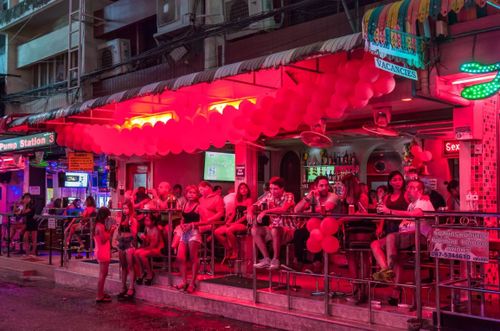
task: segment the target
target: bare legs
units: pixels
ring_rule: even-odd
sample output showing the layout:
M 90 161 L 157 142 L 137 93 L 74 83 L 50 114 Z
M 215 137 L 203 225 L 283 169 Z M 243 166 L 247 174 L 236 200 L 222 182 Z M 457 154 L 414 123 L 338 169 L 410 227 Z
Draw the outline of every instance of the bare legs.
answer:
M 126 250 L 119 252 L 120 262 L 122 269 L 121 278 L 123 291 L 128 291 L 130 294 L 133 293 L 135 286 L 136 271 L 136 267 L 134 261 L 134 248 L 130 248 Z M 127 279 L 129 279 L 129 285 L 127 288 Z
M 99 276 L 97 290 L 97 300 L 101 300 L 105 297 L 104 288 L 106 278 L 108 274 L 109 268 L 109 263 L 111 262 L 107 261 L 109 262 L 99 262 Z
M 37 243 L 37 231 L 25 231 L 24 234 L 24 251 L 25 251 L 27 255 L 36 255 Z M 32 246 L 30 251 L 30 244 L 29 246 L 30 236 L 31 238 Z
M 196 282 L 199 268 L 199 259 L 198 255 L 200 243 L 196 241 L 190 241 L 187 243 L 181 241 L 179 245 L 179 249 L 178 253 L 177 258 L 180 264 L 180 270 L 183 281 L 179 288 L 183 288 L 188 284 L 187 275 L 187 254 L 189 249 L 189 254 L 192 265 L 192 278 L 189 284 L 189 288 L 194 290 L 196 286 Z
M 245 232 L 247 228 L 245 224 L 239 223 L 233 223 L 228 225 L 217 228 L 214 232 L 214 234 L 218 241 L 225 247 L 226 251 L 231 253 L 229 257 L 235 259 L 238 255 L 237 245 L 236 234 L 237 233 Z

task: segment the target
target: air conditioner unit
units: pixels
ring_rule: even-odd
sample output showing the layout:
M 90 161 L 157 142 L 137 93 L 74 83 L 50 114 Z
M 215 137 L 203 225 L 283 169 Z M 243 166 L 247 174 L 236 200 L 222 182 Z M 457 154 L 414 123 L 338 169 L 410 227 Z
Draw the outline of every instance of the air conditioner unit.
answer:
M 256 15 L 267 12 L 273 9 L 273 0 L 224 0 L 224 17 L 226 22 L 236 22 L 239 20 L 247 18 L 250 16 Z M 271 17 L 249 24 L 248 26 L 231 31 L 226 34 L 226 39 L 231 40 L 239 38 L 262 31 L 275 29 L 281 26 L 283 20 L 281 19 L 278 23 L 275 19 L 275 17 Z
M 168 34 L 175 34 L 188 27 L 191 25 L 193 19 L 202 20 L 203 8 L 203 2 L 198 0 L 157 0 L 157 33 L 155 37 Z
M 109 41 L 98 47 L 98 65 L 99 69 L 103 69 L 110 68 L 116 65 L 126 61 L 130 59 L 131 53 L 130 41 L 126 39 L 114 39 Z M 129 70 L 129 65 L 122 65 L 117 67 L 102 74 L 103 77 L 115 76 L 116 75 L 125 73 Z

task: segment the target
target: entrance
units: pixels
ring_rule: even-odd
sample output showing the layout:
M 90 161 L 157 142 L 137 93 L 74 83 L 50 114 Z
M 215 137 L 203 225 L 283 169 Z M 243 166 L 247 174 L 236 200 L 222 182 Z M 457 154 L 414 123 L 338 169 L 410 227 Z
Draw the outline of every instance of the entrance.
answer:
M 300 178 L 301 180 L 300 171 L 300 160 L 297 154 L 292 151 L 288 151 L 283 157 L 280 167 L 280 175 L 285 181 L 285 190 L 294 194 L 295 201 L 299 201 L 301 197 L 300 195 L 301 187 Z

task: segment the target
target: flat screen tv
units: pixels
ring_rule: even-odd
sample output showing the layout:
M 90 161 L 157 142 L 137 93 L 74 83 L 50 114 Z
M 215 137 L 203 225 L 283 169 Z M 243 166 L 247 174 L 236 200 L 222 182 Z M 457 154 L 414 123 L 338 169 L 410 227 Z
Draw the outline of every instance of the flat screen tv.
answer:
M 211 181 L 235 181 L 235 154 L 229 153 L 209 152 L 205 152 L 204 169 L 204 180 Z
M 65 187 L 80 188 L 86 188 L 88 185 L 88 175 L 87 173 L 67 172 L 66 171 L 64 185 Z

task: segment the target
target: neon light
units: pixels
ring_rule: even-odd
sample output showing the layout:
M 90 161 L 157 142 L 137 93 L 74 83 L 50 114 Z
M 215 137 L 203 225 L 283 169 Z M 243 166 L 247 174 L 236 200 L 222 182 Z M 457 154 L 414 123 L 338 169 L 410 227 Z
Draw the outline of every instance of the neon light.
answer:
M 173 111 L 169 111 L 169 112 L 160 113 L 152 115 L 134 117 L 129 119 L 124 122 L 123 127 L 128 128 L 132 128 L 130 127 L 137 126 L 141 127 L 147 124 L 151 124 L 153 127 L 157 122 L 161 122 L 166 123 L 171 119 L 175 119 L 175 115 Z
M 465 63 L 460 66 L 460 71 L 474 74 L 478 74 L 491 73 L 497 71 L 496 75 L 494 77 L 492 81 L 486 82 L 481 83 L 466 87 L 462 90 L 461 95 L 463 98 L 471 100 L 476 100 L 488 98 L 496 94 L 500 91 L 500 62 L 494 64 L 486 65 L 476 62 L 468 62 L 470 63 Z
M 468 84 L 466 83 L 478 82 L 487 81 L 492 79 L 495 78 L 496 74 L 487 74 L 487 75 L 476 77 L 472 76 L 472 77 L 463 78 L 459 79 L 456 80 L 451 83 L 453 85 Z
M 491 1 L 486 1 L 487 3 L 488 4 L 493 7 L 499 10 L 500 10 L 500 6 L 495 3 Z
M 239 109 L 239 105 L 240 105 L 242 101 L 246 100 L 252 103 L 252 104 L 256 104 L 256 98 L 250 98 L 246 99 L 243 99 L 225 102 L 215 103 L 210 105 L 208 109 L 209 113 L 211 111 L 216 111 L 222 114 L 225 106 L 232 106 L 237 109 Z

